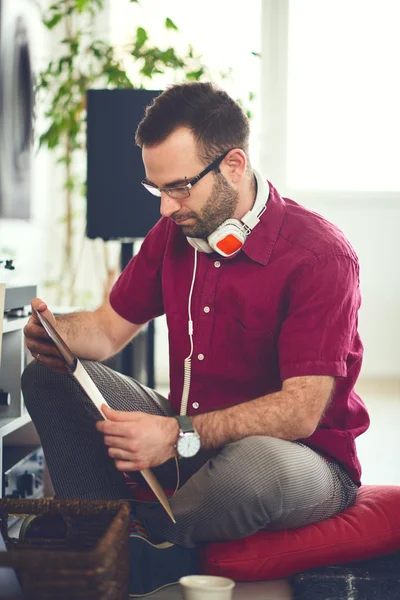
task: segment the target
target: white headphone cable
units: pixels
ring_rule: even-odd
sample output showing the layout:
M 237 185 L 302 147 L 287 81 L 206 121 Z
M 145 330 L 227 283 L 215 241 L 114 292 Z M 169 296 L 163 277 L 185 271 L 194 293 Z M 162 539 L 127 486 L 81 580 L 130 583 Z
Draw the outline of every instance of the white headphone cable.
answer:
M 188 331 L 190 342 L 190 352 L 184 361 L 184 379 L 182 393 L 180 412 L 180 415 L 186 415 L 187 411 L 187 407 L 190 389 L 191 377 L 191 358 L 193 354 L 194 345 L 193 344 L 193 323 L 191 309 L 191 303 L 197 268 L 197 262 L 198 250 L 195 248 L 194 255 L 194 264 L 192 280 L 188 300 Z M 177 457 L 175 457 L 176 469 L 177 476 L 175 489 L 170 498 L 176 493 L 179 488 L 180 482 L 180 478 L 179 463 Z
M 193 274 L 188 301 L 188 331 L 190 342 L 190 352 L 184 361 L 184 378 L 180 411 L 180 415 L 187 415 L 187 407 L 190 389 L 191 377 L 191 360 L 193 353 L 194 346 L 193 345 L 193 324 L 191 308 L 191 303 L 197 268 L 197 260 L 198 250 L 196 248 L 194 254 L 194 263 Z

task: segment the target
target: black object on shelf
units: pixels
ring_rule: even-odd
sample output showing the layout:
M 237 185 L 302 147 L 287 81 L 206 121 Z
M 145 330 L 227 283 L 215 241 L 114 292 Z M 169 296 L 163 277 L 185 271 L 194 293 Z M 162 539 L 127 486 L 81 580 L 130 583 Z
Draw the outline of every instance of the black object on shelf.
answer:
M 0 406 L 10 406 L 11 402 L 11 394 L 1 389 L 0 390 Z
M 44 495 L 44 455 L 42 447 L 32 446 L 5 446 L 3 449 L 3 468 L 4 472 L 3 477 L 2 496 L 5 498 L 13 497 L 26 498 L 42 498 Z
M 13 264 L 13 260 L 11 259 L 8 259 L 4 260 L 0 260 L 0 265 L 4 266 L 4 268 L 10 270 L 14 270 L 15 268 L 15 266 Z

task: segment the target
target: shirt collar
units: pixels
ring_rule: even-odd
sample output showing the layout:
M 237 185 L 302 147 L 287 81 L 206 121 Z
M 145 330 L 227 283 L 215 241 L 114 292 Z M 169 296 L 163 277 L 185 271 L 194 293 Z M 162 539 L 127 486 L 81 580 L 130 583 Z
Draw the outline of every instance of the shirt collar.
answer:
M 257 194 L 255 202 L 258 201 L 260 194 L 266 198 L 267 207 L 262 215 L 259 222 L 255 227 L 247 239 L 242 250 L 251 259 L 265 266 L 269 260 L 278 237 L 286 210 L 286 203 L 273 186 L 258 171 L 254 170 L 257 184 Z

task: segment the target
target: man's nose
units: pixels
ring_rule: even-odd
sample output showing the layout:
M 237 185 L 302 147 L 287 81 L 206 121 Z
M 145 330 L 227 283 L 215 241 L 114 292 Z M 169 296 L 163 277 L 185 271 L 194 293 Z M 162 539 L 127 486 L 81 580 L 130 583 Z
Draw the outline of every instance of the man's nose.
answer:
M 160 212 L 163 217 L 169 217 L 180 209 L 181 205 L 179 201 L 175 199 L 170 197 L 166 192 L 162 191 L 161 194 Z

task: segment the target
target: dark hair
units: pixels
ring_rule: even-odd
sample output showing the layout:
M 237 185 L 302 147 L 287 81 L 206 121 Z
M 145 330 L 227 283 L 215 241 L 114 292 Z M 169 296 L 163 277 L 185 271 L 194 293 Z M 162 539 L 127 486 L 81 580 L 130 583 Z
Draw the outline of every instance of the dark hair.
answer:
M 225 92 L 209 82 L 191 82 L 171 86 L 153 100 L 152 104 L 146 108 L 145 115 L 138 126 L 135 139 L 138 146 L 154 146 L 162 142 L 176 129 L 181 126 L 189 128 L 193 133 L 198 145 L 200 159 L 206 163 L 211 161 L 226 150 L 233 148 L 242 148 L 248 159 L 249 121 L 239 104 L 235 101 Z

